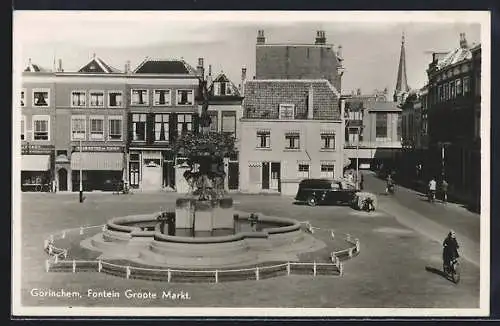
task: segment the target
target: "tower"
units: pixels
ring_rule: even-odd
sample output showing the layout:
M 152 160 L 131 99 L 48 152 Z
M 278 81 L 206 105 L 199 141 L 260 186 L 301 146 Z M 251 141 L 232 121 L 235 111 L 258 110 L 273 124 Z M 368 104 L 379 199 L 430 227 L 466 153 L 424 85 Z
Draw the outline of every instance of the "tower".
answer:
M 404 100 L 404 96 L 409 92 L 409 87 L 407 81 L 406 65 L 405 50 L 405 38 L 403 33 L 402 37 L 400 55 L 396 85 L 393 98 L 394 102 L 400 102 L 400 103 Z

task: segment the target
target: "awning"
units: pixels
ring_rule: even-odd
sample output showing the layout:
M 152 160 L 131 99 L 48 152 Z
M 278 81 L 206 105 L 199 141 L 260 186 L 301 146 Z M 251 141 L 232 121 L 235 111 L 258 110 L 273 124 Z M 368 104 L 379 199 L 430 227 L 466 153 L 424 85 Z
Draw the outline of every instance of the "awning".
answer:
M 123 153 L 90 152 L 73 152 L 71 159 L 71 170 L 108 170 L 119 171 L 123 170 Z
M 46 171 L 50 169 L 50 155 L 22 155 L 22 161 L 21 170 L 24 171 Z

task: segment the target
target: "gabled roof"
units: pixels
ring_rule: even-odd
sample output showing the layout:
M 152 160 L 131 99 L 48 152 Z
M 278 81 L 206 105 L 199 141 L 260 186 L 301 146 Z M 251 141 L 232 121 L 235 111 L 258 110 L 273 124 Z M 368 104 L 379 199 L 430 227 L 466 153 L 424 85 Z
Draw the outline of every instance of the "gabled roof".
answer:
M 232 83 L 222 71 L 220 74 L 216 76 L 216 77 L 209 86 L 208 92 L 211 97 L 219 97 L 215 95 L 214 94 L 214 83 L 216 82 L 220 82 L 229 83 L 230 88 L 230 92 L 226 91 L 226 95 L 220 95 L 218 96 L 225 97 L 229 97 L 227 96 L 235 97 L 239 97 L 241 96 L 238 88 L 233 82 Z
M 188 64 L 183 60 L 173 59 L 154 59 L 146 58 L 134 71 L 134 73 L 143 74 L 178 74 L 195 75 L 196 71 L 193 67 Z
M 29 61 L 28 65 L 25 69 L 24 72 L 43 72 L 47 71 L 47 70 L 36 64 L 34 64 L 30 61 L 32 60 L 30 58 Z
M 90 61 L 77 72 L 84 73 L 119 73 L 121 72 L 117 69 L 107 64 L 101 59 L 98 57 L 93 57 Z
M 340 120 L 340 114 L 339 101 L 340 95 L 336 89 L 332 86 L 328 80 L 303 80 L 295 79 L 293 80 L 250 80 L 245 83 L 244 117 L 254 119 L 277 119 L 279 116 L 279 110 L 280 104 L 293 104 L 295 109 L 295 119 L 307 119 L 308 113 L 308 97 L 312 88 L 313 119 L 323 120 L 324 119 Z

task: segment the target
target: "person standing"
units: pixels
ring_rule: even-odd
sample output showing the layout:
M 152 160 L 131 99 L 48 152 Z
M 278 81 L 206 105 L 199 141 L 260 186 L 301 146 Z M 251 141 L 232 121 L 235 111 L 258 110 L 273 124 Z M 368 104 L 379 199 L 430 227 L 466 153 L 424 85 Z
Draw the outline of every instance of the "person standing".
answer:
M 447 181 L 443 178 L 441 186 L 443 194 L 443 202 L 446 203 L 447 203 L 447 199 L 448 185 Z
M 429 182 L 428 186 L 429 190 L 429 200 L 432 202 L 434 202 L 435 198 L 436 188 L 436 182 L 433 177 Z

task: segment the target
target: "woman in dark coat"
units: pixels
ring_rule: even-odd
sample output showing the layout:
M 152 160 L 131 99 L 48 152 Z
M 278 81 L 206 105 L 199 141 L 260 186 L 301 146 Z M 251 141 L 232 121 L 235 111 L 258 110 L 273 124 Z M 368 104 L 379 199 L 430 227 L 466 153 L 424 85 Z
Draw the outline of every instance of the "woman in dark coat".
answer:
M 451 230 L 446 238 L 443 243 L 443 260 L 444 264 L 449 265 L 449 264 L 452 260 L 457 258 L 459 257 L 458 250 L 459 246 L 457 241 L 455 231 Z

